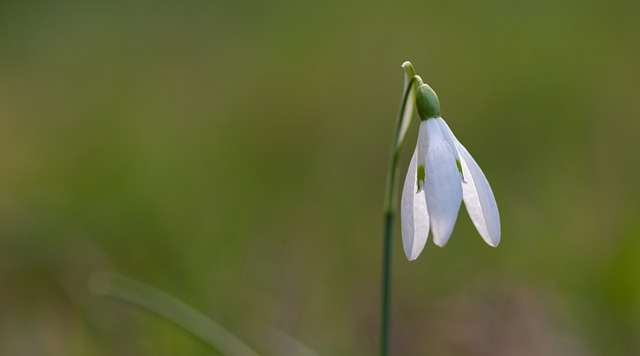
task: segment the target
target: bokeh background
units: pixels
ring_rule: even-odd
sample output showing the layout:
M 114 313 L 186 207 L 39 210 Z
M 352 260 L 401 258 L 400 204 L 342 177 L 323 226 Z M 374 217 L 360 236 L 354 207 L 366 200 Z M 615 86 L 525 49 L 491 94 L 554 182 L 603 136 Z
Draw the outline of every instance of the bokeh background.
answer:
M 445 119 L 481 165 L 492 184 L 501 212 L 503 239 L 497 250 L 484 245 L 463 208 L 450 243 L 442 250 L 429 242 L 418 261 L 406 262 L 398 233 L 394 240 L 392 348 L 395 355 L 636 355 L 640 353 L 640 155 L 638 136 L 640 132 L 640 2 L 626 1 L 318 1 L 0 1 L 0 355 L 192 355 L 212 353 L 207 345 L 167 320 L 120 300 L 90 293 L 86 281 L 97 271 L 115 272 L 148 283 L 200 310 L 265 355 L 288 353 L 273 347 L 271 329 L 288 334 L 322 355 L 373 355 L 378 345 L 383 194 L 389 153 L 402 85 L 401 62 L 411 60 L 419 73 L 439 94 Z M 417 130 L 414 122 L 403 157 L 404 172 Z

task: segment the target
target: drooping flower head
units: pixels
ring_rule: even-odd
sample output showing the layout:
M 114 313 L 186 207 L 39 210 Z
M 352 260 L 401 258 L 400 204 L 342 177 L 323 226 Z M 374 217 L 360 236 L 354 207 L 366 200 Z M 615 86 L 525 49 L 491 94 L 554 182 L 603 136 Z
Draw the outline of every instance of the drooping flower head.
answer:
M 404 184 L 401 201 L 401 219 L 403 243 L 406 256 L 410 260 L 416 259 L 424 248 L 430 230 L 435 244 L 442 247 L 447 243 L 452 233 L 462 201 L 463 201 L 474 225 L 486 243 L 496 248 L 500 241 L 500 225 L 498 209 L 492 190 L 483 172 L 464 146 L 459 142 L 441 116 L 439 100 L 436 94 L 419 76 L 415 76 L 415 103 L 421 119 L 417 145 L 412 157 Z

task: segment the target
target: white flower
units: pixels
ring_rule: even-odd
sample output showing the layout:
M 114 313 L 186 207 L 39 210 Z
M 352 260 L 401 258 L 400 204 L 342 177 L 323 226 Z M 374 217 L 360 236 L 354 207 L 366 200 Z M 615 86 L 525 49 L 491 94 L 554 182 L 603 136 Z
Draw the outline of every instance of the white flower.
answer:
M 464 201 L 472 221 L 485 242 L 494 248 L 500 243 L 500 225 L 498 209 L 492 190 L 483 172 L 464 146 L 458 141 L 446 123 L 440 116 L 439 103 L 434 91 L 419 80 L 420 85 L 416 93 L 416 102 L 421 119 L 418 140 L 405 180 L 401 201 L 401 224 L 403 243 L 406 256 L 410 260 L 416 259 L 424 248 L 430 229 L 435 244 L 441 247 L 447 243 L 452 233 L 462 201 Z

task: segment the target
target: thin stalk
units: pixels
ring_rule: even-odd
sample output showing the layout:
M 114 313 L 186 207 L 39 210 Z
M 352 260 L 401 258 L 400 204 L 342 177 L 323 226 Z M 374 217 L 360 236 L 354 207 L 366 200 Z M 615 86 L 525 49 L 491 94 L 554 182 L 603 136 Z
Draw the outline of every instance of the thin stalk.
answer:
M 388 339 L 390 326 L 390 296 L 391 274 L 392 241 L 393 219 L 393 212 L 386 212 L 384 219 L 385 223 L 384 232 L 384 245 L 383 260 L 382 285 L 381 338 L 380 355 L 384 356 L 388 355 L 389 343 Z
M 407 102 L 411 94 L 411 90 L 415 82 L 413 69 L 409 63 L 408 65 L 402 67 L 407 71 L 408 79 L 406 82 L 402 98 L 395 131 L 391 154 L 390 163 L 388 171 L 384 208 L 383 256 L 382 273 L 381 322 L 381 335 L 380 356 L 388 356 L 389 346 L 390 318 L 391 298 L 390 294 L 391 280 L 392 275 L 391 270 L 392 258 L 393 226 L 395 211 L 394 197 L 399 158 L 404 139 L 404 134 L 402 133 L 403 121 L 407 107 Z

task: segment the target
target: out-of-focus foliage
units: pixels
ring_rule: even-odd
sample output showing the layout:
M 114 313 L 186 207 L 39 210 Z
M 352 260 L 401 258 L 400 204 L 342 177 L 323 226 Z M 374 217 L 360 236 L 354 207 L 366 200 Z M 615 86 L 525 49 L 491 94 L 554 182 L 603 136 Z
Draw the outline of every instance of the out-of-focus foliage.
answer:
M 288 1 L 4 1 L 0 3 L 0 355 L 164 355 L 209 353 L 207 346 L 171 323 L 125 303 L 89 294 L 86 281 L 95 271 L 113 271 L 146 282 L 192 305 L 265 354 L 274 354 L 266 329 L 278 329 L 325 355 L 371 355 L 377 348 L 382 215 L 385 172 L 402 84 L 401 62 L 408 59 L 440 96 L 443 116 L 483 168 L 494 189 L 502 218 L 502 244 L 495 250 L 484 245 L 463 209 L 449 245 L 443 250 L 429 242 L 419 261 L 405 261 L 398 234 L 394 247 L 393 320 L 392 349 L 397 355 L 611 355 L 640 353 L 640 148 L 640 107 L 637 96 L 640 80 L 640 3 L 625 1 L 402 1 L 398 2 Z M 409 135 L 407 148 L 415 141 L 415 125 Z

